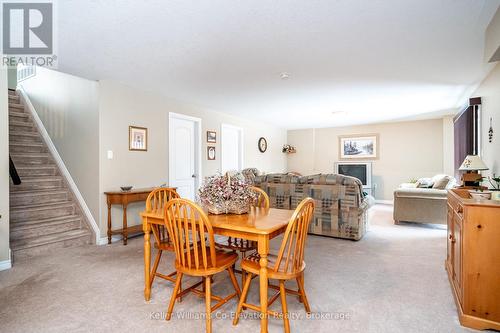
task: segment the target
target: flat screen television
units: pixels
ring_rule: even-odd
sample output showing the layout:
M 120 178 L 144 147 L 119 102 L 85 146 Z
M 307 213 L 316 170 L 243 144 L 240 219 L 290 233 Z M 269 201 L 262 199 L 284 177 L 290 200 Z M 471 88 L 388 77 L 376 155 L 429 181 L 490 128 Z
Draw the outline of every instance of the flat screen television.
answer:
M 336 162 L 335 165 L 335 173 L 358 178 L 362 182 L 363 188 L 371 190 L 372 186 L 372 166 L 371 162 Z

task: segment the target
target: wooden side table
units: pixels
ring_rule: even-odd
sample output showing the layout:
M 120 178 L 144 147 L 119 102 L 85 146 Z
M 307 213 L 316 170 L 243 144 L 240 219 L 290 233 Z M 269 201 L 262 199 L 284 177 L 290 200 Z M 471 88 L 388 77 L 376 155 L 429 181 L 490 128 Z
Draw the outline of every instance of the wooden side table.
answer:
M 135 189 L 126 192 L 122 191 L 116 191 L 104 192 L 107 197 L 108 215 L 107 223 L 108 229 L 107 227 L 108 244 L 111 244 L 111 239 L 112 235 L 117 234 L 121 234 L 123 237 L 123 245 L 127 245 L 128 234 L 133 233 L 142 233 L 142 225 L 138 225 L 130 227 L 127 226 L 127 207 L 129 203 L 135 202 L 146 201 L 147 197 L 155 188 L 144 188 L 142 189 Z M 123 225 L 122 229 L 112 230 L 111 207 L 114 204 L 122 205 L 123 209 Z

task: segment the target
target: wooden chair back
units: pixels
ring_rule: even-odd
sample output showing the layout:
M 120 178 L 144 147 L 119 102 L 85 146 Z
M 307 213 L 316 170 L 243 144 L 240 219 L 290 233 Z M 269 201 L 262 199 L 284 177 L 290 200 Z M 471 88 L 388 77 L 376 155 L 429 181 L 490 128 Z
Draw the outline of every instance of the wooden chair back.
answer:
M 256 200 L 252 206 L 262 208 L 268 209 L 270 205 L 270 202 L 269 197 L 265 191 L 258 187 L 252 186 L 251 185 L 250 189 L 257 194 L 258 194 L 258 196 Z
M 213 230 L 210 222 L 206 214 L 199 206 L 187 199 L 172 199 L 165 205 L 165 225 L 168 231 L 175 250 L 177 264 L 186 269 L 207 269 L 216 267 L 216 251 Z
M 175 198 L 180 198 L 179 194 L 174 189 L 170 188 L 157 188 L 151 192 L 146 200 L 146 212 L 152 212 L 159 215 L 164 214 L 164 208 L 166 203 L 171 200 Z M 156 243 L 156 245 L 158 248 L 162 247 L 162 244 L 166 244 L 170 243 L 168 233 L 164 227 L 157 225 L 153 225 L 152 230 Z
M 292 274 L 297 272 L 302 267 L 304 256 L 305 245 L 309 224 L 312 218 L 314 212 L 315 204 L 313 198 L 305 198 L 297 207 L 286 229 L 274 268 L 274 270 Z
M 146 211 L 149 213 L 154 213 L 160 215 L 164 213 L 164 208 L 166 203 L 172 199 L 176 198 L 180 198 L 179 194 L 174 189 L 170 188 L 157 188 L 150 193 L 146 201 Z

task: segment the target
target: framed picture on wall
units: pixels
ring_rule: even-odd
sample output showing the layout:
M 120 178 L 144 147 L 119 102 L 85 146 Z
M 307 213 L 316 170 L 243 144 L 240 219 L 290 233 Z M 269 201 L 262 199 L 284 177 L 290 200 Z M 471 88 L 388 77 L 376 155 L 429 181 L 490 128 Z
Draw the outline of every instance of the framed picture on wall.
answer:
M 210 160 L 215 160 L 216 158 L 216 154 L 215 147 L 213 146 L 208 146 L 207 149 L 207 159 Z
M 359 135 L 339 136 L 339 160 L 364 159 L 378 159 L 378 134 L 367 134 L 365 135 Z
M 216 143 L 216 131 L 207 131 L 207 143 Z
M 147 135 L 147 128 L 140 127 L 134 126 L 129 126 L 129 150 L 132 151 L 147 151 L 148 138 Z

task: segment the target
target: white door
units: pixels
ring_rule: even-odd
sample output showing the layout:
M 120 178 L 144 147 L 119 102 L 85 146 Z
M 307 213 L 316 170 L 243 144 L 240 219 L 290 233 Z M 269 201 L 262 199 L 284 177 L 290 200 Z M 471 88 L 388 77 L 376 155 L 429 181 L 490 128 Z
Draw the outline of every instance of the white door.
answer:
M 169 116 L 169 183 L 171 187 L 176 187 L 180 197 L 195 200 L 195 195 L 198 188 L 201 171 L 200 164 L 201 145 L 199 141 L 201 137 L 200 133 L 201 123 L 201 119 L 170 113 Z
M 221 124 L 221 169 L 223 173 L 229 171 L 238 170 L 236 171 L 241 171 L 243 167 L 243 132 L 242 128 L 225 124 Z

